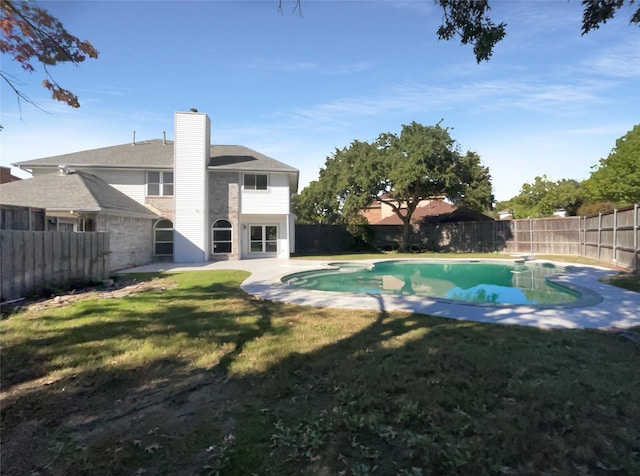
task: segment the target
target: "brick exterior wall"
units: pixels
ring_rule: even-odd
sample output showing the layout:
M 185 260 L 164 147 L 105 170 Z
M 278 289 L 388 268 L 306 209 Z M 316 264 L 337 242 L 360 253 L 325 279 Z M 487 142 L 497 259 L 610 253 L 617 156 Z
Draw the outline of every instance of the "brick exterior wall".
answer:
M 360 215 L 364 216 L 369 224 L 374 224 L 382 219 L 382 215 L 381 206 L 378 204 L 366 208 L 360 212 Z
M 145 198 L 145 204 L 154 212 L 159 214 L 163 217 L 175 223 L 174 216 L 174 197 L 149 197 L 149 196 Z
M 125 217 L 113 215 L 97 214 L 95 221 L 95 231 L 108 231 L 110 235 L 110 271 L 151 263 L 153 250 L 153 220 L 149 219 Z
M 240 204 L 239 200 L 240 194 L 239 174 L 234 172 L 217 172 L 210 173 L 209 182 L 209 226 L 212 226 L 214 222 L 220 219 L 228 220 L 232 226 L 232 254 L 210 254 L 210 258 L 214 260 L 238 260 L 240 257 Z

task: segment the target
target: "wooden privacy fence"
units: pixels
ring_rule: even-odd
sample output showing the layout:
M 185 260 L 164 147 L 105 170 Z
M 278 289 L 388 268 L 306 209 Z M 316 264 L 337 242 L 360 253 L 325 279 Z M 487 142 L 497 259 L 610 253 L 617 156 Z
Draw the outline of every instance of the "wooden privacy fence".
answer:
M 497 251 L 522 254 L 580 255 L 592 258 L 630 270 L 640 270 L 640 206 L 636 205 L 589 217 L 542 218 L 478 222 L 464 222 L 416 225 L 409 238 L 408 249 L 445 252 L 486 252 Z M 368 246 L 380 249 L 397 249 L 403 231 L 401 225 L 367 225 L 350 227 L 325 225 L 296 225 L 296 251 L 302 254 L 325 254 L 364 250 Z
M 0 301 L 8 301 L 37 293 L 47 288 L 65 288 L 77 283 L 92 281 L 97 282 L 109 277 L 109 233 L 93 232 L 78 233 L 72 232 L 0 230 Z
M 562 218 L 524 219 L 518 219 L 509 221 L 511 228 L 511 239 L 507 241 L 505 251 L 512 253 L 527 254 L 545 254 L 580 255 L 582 247 L 582 217 L 566 217 Z
M 300 254 L 332 254 L 365 251 L 374 248 L 385 250 L 393 250 L 398 248 L 402 234 L 402 225 L 324 225 L 296 224 L 296 252 Z M 510 222 L 464 222 L 433 224 L 414 226 L 409 238 L 408 249 L 416 251 L 466 252 L 489 252 L 505 249 L 505 245 L 511 236 Z
M 582 229 L 583 237 L 581 255 L 608 262 L 630 270 L 640 270 L 640 204 L 635 204 L 634 206 L 618 209 L 611 212 L 582 218 Z
M 0 230 L 21 230 L 44 231 L 45 227 L 46 214 L 45 209 L 39 208 L 16 206 L 0 204 Z
M 635 205 L 592 216 L 539 219 L 524 219 L 511 221 L 513 239 L 507 242 L 506 251 L 514 253 L 543 254 L 576 255 L 588 257 L 629 270 L 640 270 L 640 205 Z

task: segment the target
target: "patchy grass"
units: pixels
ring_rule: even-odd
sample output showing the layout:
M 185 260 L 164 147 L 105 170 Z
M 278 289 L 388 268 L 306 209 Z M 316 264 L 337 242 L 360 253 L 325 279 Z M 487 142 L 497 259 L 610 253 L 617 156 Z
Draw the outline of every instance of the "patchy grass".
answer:
M 239 271 L 211 271 L 168 275 L 162 278 L 179 286 L 117 299 L 84 301 L 56 309 L 22 312 L 0 322 L 2 342 L 2 474 L 272 474 L 416 475 L 426 474 L 640 474 L 640 349 L 635 341 L 600 331 L 541 330 L 514 326 L 497 326 L 409 314 L 308 308 L 254 300 L 238 287 L 247 274 Z
M 608 284 L 636 292 L 640 292 L 640 275 L 638 274 L 625 273 L 615 276 L 606 278 L 604 281 Z

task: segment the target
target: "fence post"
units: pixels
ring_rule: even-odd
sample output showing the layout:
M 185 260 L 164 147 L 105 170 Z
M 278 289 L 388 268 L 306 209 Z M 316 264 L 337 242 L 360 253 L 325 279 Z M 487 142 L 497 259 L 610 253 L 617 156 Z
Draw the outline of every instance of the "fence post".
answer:
M 581 218 L 582 228 L 582 244 L 581 248 L 582 252 L 582 256 L 586 256 L 586 237 L 587 239 L 586 230 L 586 216 L 582 216 Z
M 491 251 L 497 251 L 497 230 L 498 222 L 496 221 L 492 221 L 494 222 L 490 222 L 492 227 L 493 250 Z
M 613 256 L 612 260 L 614 264 L 617 264 L 617 232 L 618 234 L 617 227 L 617 208 L 614 209 L 613 218 Z
M 533 223 L 531 218 L 529 218 L 530 238 L 530 254 L 532 254 L 533 256 L 534 250 L 533 234 L 534 236 L 533 229 Z
M 602 212 L 599 212 L 598 223 L 598 230 L 597 251 L 597 259 L 600 260 L 601 258 L 601 243 L 602 223 Z
M 638 225 L 639 227 L 638 218 L 638 210 L 639 206 L 637 202 L 634 205 L 634 213 L 633 217 L 634 227 L 633 235 L 634 249 L 634 256 L 632 261 L 633 269 L 634 271 L 639 269 L 640 267 L 638 263 L 638 256 L 639 252 L 638 247 L 639 243 L 638 242 Z

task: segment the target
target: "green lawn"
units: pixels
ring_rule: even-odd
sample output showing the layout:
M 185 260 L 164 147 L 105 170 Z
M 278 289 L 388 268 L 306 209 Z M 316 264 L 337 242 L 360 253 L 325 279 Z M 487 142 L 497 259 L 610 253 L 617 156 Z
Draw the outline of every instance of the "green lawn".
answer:
M 160 278 L 179 285 L 119 299 L 88 300 L 55 309 L 21 312 L 0 322 L 2 349 L 2 475 L 34 474 L 75 475 L 118 474 L 342 475 L 498 474 L 640 474 L 640 328 L 623 335 L 591 330 L 544 330 L 512 326 L 496 326 L 411 314 L 317 309 L 260 301 L 246 295 L 238 286 L 248 274 L 238 271 L 211 271 L 168 275 Z

